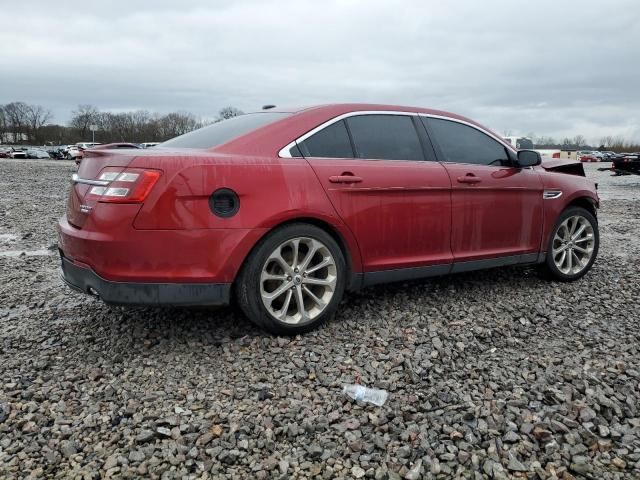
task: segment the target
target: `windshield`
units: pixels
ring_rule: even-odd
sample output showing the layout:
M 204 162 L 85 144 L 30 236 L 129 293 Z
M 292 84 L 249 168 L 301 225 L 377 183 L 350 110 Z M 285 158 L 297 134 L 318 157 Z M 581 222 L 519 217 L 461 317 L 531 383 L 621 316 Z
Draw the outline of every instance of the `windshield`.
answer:
M 158 145 L 160 147 L 185 148 L 197 148 L 208 149 L 225 143 L 232 139 L 248 133 L 258 128 L 274 122 L 290 115 L 290 113 L 272 112 L 256 113 L 246 114 L 227 119 L 171 139 Z

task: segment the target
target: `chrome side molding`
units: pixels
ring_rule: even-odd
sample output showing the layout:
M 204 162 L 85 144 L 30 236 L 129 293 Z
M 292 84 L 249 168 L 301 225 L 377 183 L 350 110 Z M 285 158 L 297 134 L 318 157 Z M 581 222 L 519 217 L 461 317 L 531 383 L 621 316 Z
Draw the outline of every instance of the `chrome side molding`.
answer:
M 563 192 L 559 190 L 544 190 L 543 195 L 543 199 L 556 199 L 562 196 Z
M 104 180 L 97 180 L 85 179 L 80 177 L 76 174 L 74 173 L 71 178 L 73 183 L 83 184 L 97 186 L 105 186 L 109 185 L 110 181 Z

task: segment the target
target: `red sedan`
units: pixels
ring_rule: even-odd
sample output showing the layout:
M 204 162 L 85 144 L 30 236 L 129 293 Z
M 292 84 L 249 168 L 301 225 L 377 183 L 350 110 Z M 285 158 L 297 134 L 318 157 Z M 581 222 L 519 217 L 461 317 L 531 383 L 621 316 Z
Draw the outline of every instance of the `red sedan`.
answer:
M 600 245 L 596 215 L 599 200 L 594 183 L 585 178 L 581 165 L 555 161 L 541 165 L 538 152 L 514 149 L 496 134 L 469 119 L 443 111 L 383 105 L 344 104 L 298 109 L 271 109 L 226 120 L 175 138 L 149 150 L 89 150 L 72 182 L 66 214 L 58 224 L 63 277 L 71 287 L 116 305 L 220 305 L 234 298 L 252 321 L 277 334 L 295 334 L 318 326 L 335 312 L 344 292 L 376 284 L 507 265 L 540 264 L 557 280 L 577 280 L 591 268 Z

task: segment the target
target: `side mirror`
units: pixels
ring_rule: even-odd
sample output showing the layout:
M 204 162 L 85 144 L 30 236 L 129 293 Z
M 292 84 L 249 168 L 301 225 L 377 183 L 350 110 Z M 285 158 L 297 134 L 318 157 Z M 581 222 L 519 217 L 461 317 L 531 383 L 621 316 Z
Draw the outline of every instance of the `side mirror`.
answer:
M 535 166 L 541 164 L 541 157 L 539 153 L 535 151 L 531 150 L 519 150 L 517 153 L 517 163 L 520 168 Z

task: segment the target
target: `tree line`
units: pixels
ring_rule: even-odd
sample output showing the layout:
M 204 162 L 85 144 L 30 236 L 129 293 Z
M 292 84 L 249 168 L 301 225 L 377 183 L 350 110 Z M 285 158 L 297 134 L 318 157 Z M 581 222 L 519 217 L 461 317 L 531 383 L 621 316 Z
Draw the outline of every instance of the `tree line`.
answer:
M 625 140 L 622 136 L 604 136 L 600 138 L 598 146 L 589 145 L 585 137 L 581 135 L 577 135 L 572 138 L 566 137 L 558 141 L 552 137 L 547 137 L 543 136 L 537 137 L 533 135 L 529 137 L 532 138 L 535 148 L 544 149 L 564 149 L 587 150 L 613 151 L 617 153 L 624 152 L 633 152 L 640 151 L 640 143 Z
M 166 114 L 151 113 L 145 110 L 139 110 L 123 112 L 111 112 L 101 111 L 95 106 L 87 104 L 79 105 L 72 113 L 71 119 L 67 125 L 51 124 L 52 112 L 39 105 L 32 105 L 22 102 L 13 102 L 0 106 L 0 143 L 10 144 L 57 145 L 91 141 L 95 132 L 95 141 L 101 143 L 124 142 L 161 142 L 196 129 L 211 123 L 243 114 L 241 110 L 234 107 L 226 107 L 220 110 L 215 120 L 202 120 L 187 112 L 173 112 Z M 92 133 L 92 126 L 96 131 Z
M 91 127 L 96 126 L 95 141 L 102 143 L 121 142 L 161 142 L 196 129 L 211 123 L 243 114 L 239 109 L 231 106 L 221 109 L 215 119 L 204 121 L 187 112 L 173 112 L 166 114 L 151 113 L 145 110 L 139 110 L 115 113 L 99 110 L 96 106 L 88 104 L 79 105 L 73 112 L 68 125 L 51 124 L 52 114 L 50 110 L 42 106 L 18 101 L 0 105 L 0 143 L 10 144 L 56 145 L 92 141 Z M 549 137 L 528 134 L 528 138 L 532 139 L 535 148 L 591 150 L 609 150 L 617 152 L 640 151 L 640 144 L 626 140 L 621 136 L 603 136 L 599 142 L 599 146 L 590 146 L 584 136 L 580 135 L 559 140 Z M 510 132 L 505 132 L 505 136 L 510 136 Z

